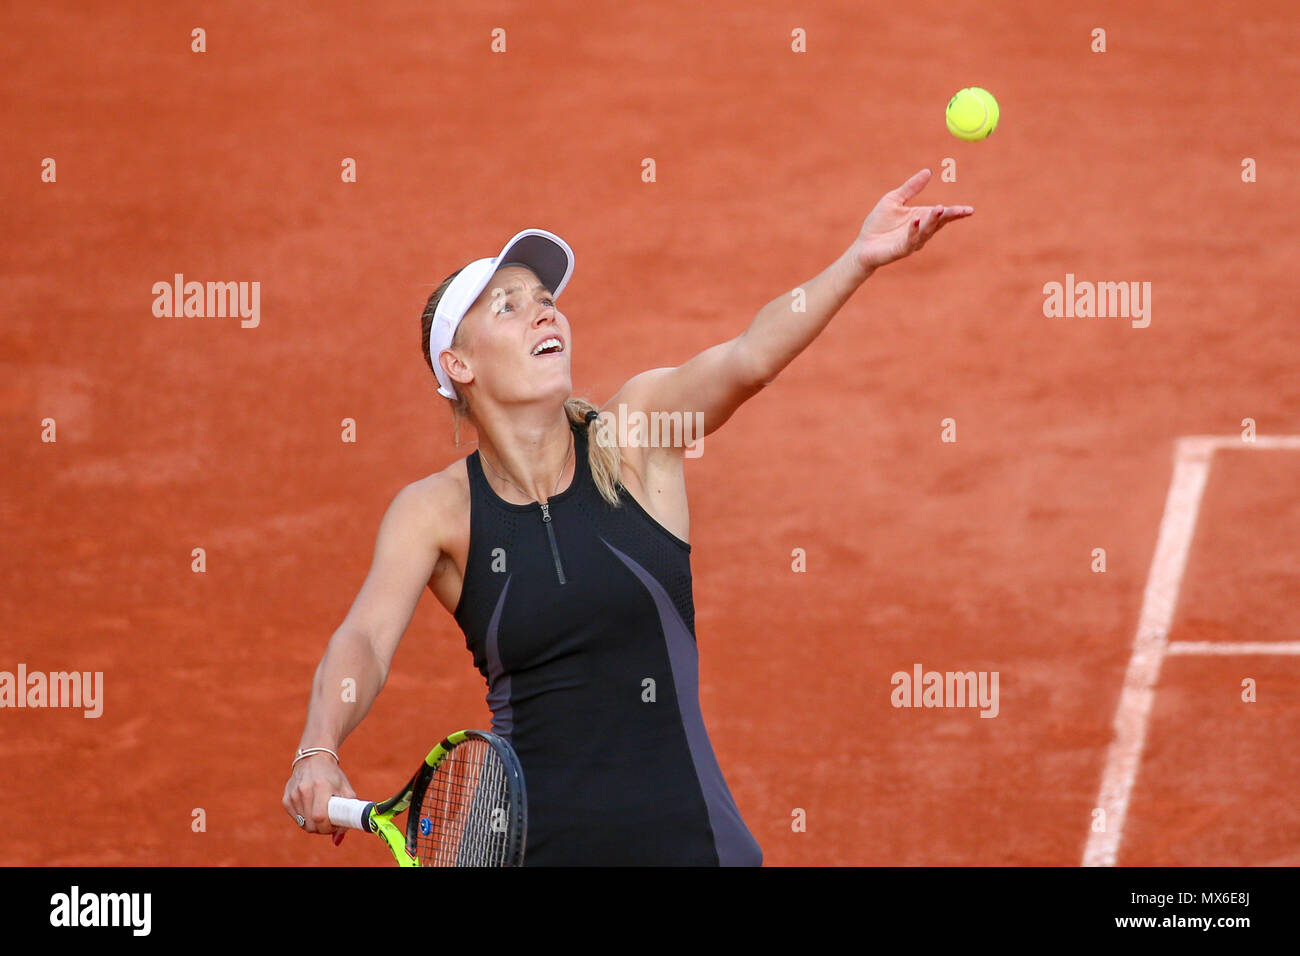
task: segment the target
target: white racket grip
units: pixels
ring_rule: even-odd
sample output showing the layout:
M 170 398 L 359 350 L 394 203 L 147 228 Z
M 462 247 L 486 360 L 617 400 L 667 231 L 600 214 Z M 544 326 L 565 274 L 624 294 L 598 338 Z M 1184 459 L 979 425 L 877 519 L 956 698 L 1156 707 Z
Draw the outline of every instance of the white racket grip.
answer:
M 367 801 L 337 796 L 333 796 L 329 799 L 327 812 L 332 825 L 364 830 L 368 827 L 364 823 L 367 809 L 373 805 Z

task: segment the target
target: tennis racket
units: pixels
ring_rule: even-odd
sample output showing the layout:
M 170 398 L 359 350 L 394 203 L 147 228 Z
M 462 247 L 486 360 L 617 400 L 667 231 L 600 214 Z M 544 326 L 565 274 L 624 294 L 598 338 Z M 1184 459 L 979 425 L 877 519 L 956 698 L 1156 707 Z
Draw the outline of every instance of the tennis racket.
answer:
M 495 734 L 474 730 L 463 730 L 451 734 L 432 749 L 408 784 L 396 795 L 380 804 L 335 795 L 328 802 L 328 816 L 333 825 L 368 831 L 382 838 L 401 867 L 434 866 L 487 867 L 522 865 L 526 840 L 526 792 L 520 763 L 509 743 Z M 394 823 L 394 817 L 407 812 L 404 830 Z

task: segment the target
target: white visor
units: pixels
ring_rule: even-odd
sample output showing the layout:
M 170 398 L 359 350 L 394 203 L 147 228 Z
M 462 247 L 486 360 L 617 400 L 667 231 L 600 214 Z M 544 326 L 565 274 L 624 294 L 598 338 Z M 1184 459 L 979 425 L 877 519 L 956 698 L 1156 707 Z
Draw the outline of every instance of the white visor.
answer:
M 510 239 L 498 256 L 476 260 L 461 270 L 440 299 L 431 326 L 429 345 L 430 357 L 439 385 L 438 393 L 449 399 L 456 399 L 455 386 L 438 361 L 440 354 L 451 347 L 453 337 L 460 322 L 499 268 L 506 264 L 528 266 L 556 299 L 567 283 L 574 267 L 574 256 L 568 244 L 552 233 L 538 229 L 525 229 Z

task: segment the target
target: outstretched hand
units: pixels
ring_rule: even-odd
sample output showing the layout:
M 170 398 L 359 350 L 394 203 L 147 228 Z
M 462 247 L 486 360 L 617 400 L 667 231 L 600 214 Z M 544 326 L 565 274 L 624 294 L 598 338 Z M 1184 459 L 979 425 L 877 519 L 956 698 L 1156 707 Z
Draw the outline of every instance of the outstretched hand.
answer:
M 909 206 L 908 202 L 918 195 L 931 178 L 931 170 L 923 169 L 883 197 L 867 217 L 852 250 L 855 262 L 865 270 L 873 270 L 917 251 L 941 228 L 951 221 L 969 216 L 975 211 L 969 206 Z

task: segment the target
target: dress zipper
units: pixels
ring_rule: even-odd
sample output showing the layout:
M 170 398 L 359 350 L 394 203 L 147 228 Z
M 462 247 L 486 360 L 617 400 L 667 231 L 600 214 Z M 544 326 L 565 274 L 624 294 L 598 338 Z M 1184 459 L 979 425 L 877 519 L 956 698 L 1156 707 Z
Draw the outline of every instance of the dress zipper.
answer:
M 550 543 L 558 579 L 561 585 L 566 583 L 558 549 L 552 526 L 552 519 L 549 513 L 549 503 L 539 503 Z

